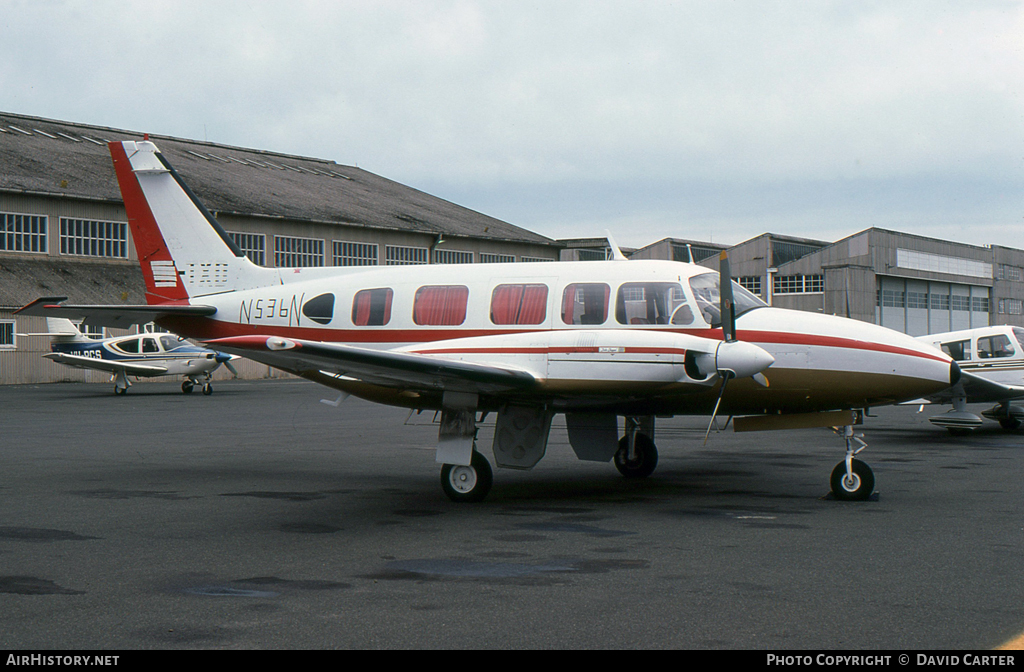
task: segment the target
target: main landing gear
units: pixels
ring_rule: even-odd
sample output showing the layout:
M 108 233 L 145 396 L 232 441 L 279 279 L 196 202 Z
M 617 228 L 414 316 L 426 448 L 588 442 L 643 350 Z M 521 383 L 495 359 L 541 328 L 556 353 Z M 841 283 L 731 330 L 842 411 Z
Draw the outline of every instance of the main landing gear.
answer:
M 861 501 L 866 500 L 873 494 L 875 482 L 873 472 L 867 464 L 854 457 L 868 445 L 860 439 L 860 435 L 855 435 L 852 426 L 845 426 L 842 431 L 846 444 L 846 458 L 836 465 L 831 475 L 830 482 L 832 496 L 839 500 L 850 501 Z M 857 448 L 853 447 L 854 442 L 861 445 Z
M 614 463 L 619 472 L 626 478 L 645 478 L 651 475 L 657 467 L 658 455 L 653 439 L 646 434 L 639 431 L 641 423 L 639 419 L 627 416 L 625 425 L 626 433 L 619 441 L 619 448 L 614 457 Z
M 181 389 L 183 394 L 191 394 L 196 385 L 201 385 L 202 393 L 208 396 L 213 393 L 213 389 L 210 375 L 207 373 L 203 382 L 201 383 L 195 378 L 188 378 L 182 382 Z
M 460 503 L 477 502 L 482 501 L 490 491 L 493 481 L 492 471 L 489 463 L 483 455 L 476 451 L 474 446 L 470 466 L 463 465 L 443 464 L 440 477 L 442 487 L 445 493 L 452 501 Z

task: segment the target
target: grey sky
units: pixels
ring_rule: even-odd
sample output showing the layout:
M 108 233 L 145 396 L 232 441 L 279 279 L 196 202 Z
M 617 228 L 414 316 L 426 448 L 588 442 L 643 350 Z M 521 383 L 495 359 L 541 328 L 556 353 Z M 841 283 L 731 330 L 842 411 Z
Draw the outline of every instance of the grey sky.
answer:
M 670 236 L 734 243 L 766 231 L 831 240 L 874 226 L 969 242 L 1024 246 L 1024 9 L 1021 2 L 767 2 L 549 1 L 255 2 L 0 0 L 0 110 L 320 157 L 352 164 L 552 237 L 601 235 L 608 227 L 623 245 L 640 246 Z

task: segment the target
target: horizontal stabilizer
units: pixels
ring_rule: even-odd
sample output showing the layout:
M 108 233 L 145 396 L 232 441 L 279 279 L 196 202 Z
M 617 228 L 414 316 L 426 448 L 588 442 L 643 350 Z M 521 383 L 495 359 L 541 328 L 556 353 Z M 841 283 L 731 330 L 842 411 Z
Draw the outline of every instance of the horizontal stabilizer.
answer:
M 164 317 L 177 316 L 208 317 L 216 314 L 216 308 L 211 306 L 167 304 L 143 305 L 69 305 L 61 303 L 67 297 L 45 297 L 36 300 L 16 311 L 15 314 L 46 317 L 61 317 L 76 320 L 83 320 L 87 325 L 126 329 L 137 324 L 145 324 Z

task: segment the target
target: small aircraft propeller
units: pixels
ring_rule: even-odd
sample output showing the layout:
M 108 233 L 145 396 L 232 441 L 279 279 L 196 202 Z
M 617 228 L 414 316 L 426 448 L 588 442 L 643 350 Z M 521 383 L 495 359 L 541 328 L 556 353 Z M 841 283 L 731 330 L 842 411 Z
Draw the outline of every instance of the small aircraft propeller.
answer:
M 217 352 L 213 358 L 220 364 L 224 365 L 232 374 L 236 379 L 239 374 L 236 368 L 231 364 L 231 360 L 235 358 L 236 356 L 220 352 Z
M 723 335 L 723 341 L 716 349 L 714 355 L 703 355 L 698 357 L 698 365 L 702 370 L 713 369 L 722 379 L 720 390 L 704 439 L 705 444 L 716 419 L 729 379 L 750 376 L 758 383 L 767 387 L 769 382 L 762 372 L 774 363 L 774 358 L 763 349 L 753 344 L 739 341 L 736 335 L 736 313 L 730 266 L 726 251 L 720 253 L 719 285 L 720 311 Z

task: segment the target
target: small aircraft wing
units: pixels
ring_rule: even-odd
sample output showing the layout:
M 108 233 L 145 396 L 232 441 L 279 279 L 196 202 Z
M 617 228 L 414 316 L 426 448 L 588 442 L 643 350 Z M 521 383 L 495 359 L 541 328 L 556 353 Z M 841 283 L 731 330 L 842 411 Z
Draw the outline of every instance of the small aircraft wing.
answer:
M 331 343 L 263 336 L 241 336 L 206 341 L 205 345 L 221 351 L 238 354 L 250 359 L 299 374 L 308 371 L 323 371 L 349 376 L 366 382 L 392 387 L 418 387 L 427 389 L 479 393 L 493 393 L 533 387 L 538 381 L 532 373 L 521 369 L 445 359 L 430 355 L 370 349 Z
M 64 317 L 70 319 L 83 320 L 87 325 L 126 329 L 136 324 L 152 322 L 159 318 L 170 316 L 210 316 L 217 312 L 214 306 L 161 304 L 149 305 L 67 305 L 62 303 L 67 297 L 45 297 L 40 298 L 17 310 L 15 314 L 46 317 Z
M 168 370 L 166 367 L 134 363 L 122 362 L 91 357 L 87 357 L 62 353 L 49 353 L 42 356 L 58 363 L 77 368 L 86 368 L 107 371 L 113 373 L 123 372 L 127 375 L 144 376 L 156 376 L 165 374 Z
M 960 381 L 954 386 L 925 398 L 934 403 L 951 403 L 955 397 L 966 395 L 966 403 L 976 403 L 997 402 L 1015 398 L 1024 397 L 1024 386 L 1019 386 L 1003 384 L 969 372 L 962 372 Z

